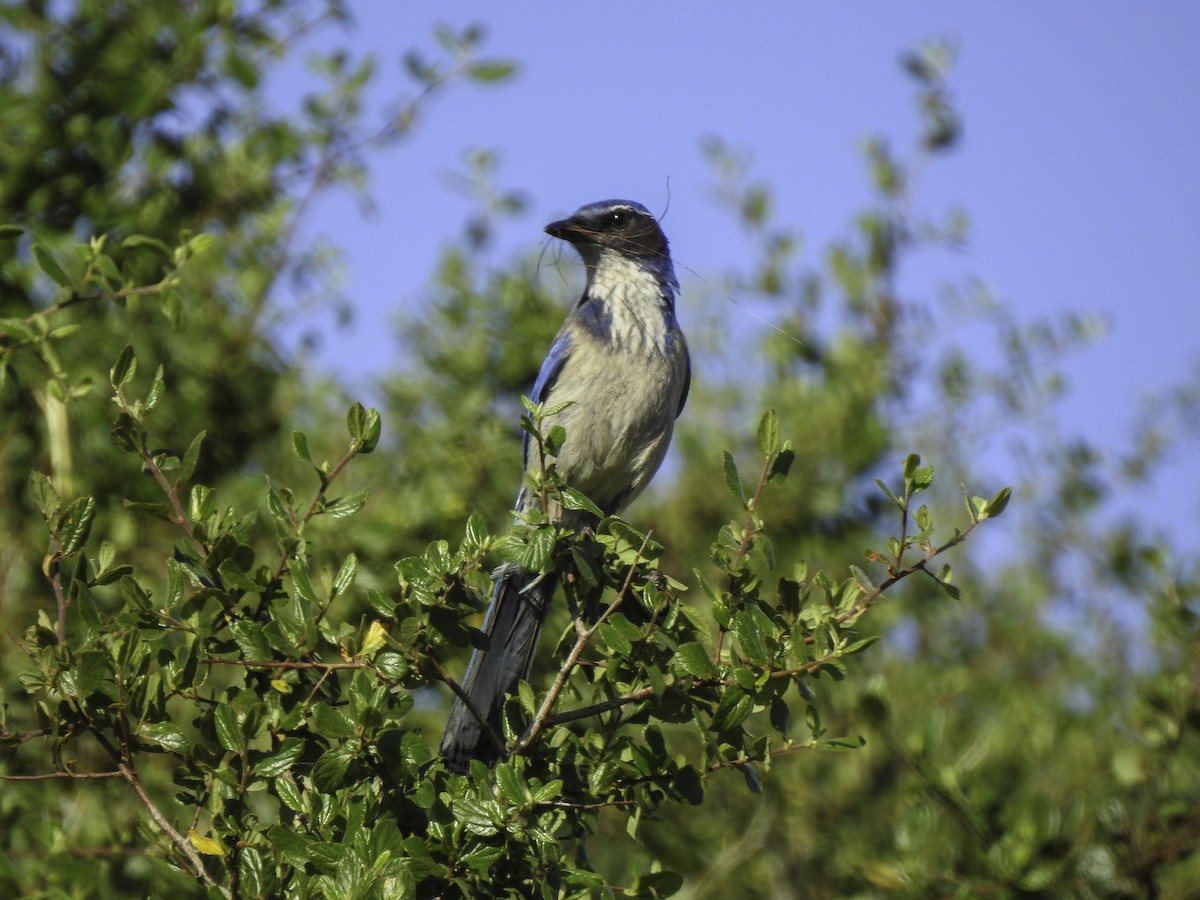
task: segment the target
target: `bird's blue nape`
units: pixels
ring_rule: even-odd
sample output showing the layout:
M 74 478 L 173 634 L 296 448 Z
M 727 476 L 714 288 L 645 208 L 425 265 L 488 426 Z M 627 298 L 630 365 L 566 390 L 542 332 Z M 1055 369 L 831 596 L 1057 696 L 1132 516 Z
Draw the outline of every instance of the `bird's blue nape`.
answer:
M 615 207 L 624 206 L 653 219 L 653 214 L 642 204 L 634 201 L 619 199 L 611 199 L 587 204 L 579 208 L 574 215 L 578 217 L 590 217 Z

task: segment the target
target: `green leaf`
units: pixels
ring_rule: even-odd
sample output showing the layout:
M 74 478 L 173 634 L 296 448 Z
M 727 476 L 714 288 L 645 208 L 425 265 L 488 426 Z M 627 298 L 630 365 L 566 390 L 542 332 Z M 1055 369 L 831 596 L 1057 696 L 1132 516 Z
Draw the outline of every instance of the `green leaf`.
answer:
M 246 748 L 245 740 L 239 725 L 234 707 L 227 703 L 221 703 L 216 706 L 214 712 L 214 723 L 219 741 L 222 747 L 228 751 L 241 754 Z
M 494 800 L 465 797 L 453 804 L 452 811 L 456 819 L 471 833 L 487 836 L 494 834 L 498 831 L 496 824 L 503 821 L 503 814 L 498 803 Z
M 932 527 L 932 514 L 926 505 L 922 504 L 915 513 L 915 520 L 918 527 L 922 533 L 930 531 Z
M 260 623 L 238 618 L 228 624 L 244 660 L 269 660 L 272 656 L 270 645 L 264 633 L 264 626 Z
M 62 287 L 72 287 L 72 281 L 67 275 L 54 252 L 44 245 L 36 242 L 31 248 L 38 266 L 44 274 Z
M 130 381 L 136 372 L 137 363 L 132 345 L 127 344 L 122 350 L 116 362 L 110 370 L 110 381 L 114 390 L 118 390 Z
M 145 409 L 150 410 L 155 407 L 161 398 L 164 391 L 164 369 L 161 364 L 156 370 L 151 386 L 147 394 L 144 404 Z
M 110 433 L 110 441 L 118 448 L 129 452 L 138 453 L 145 447 L 145 431 L 137 421 L 127 413 L 121 411 L 115 420 Z
M 761 776 L 756 765 L 752 763 L 747 763 L 739 767 L 748 787 L 753 793 L 763 793 L 763 785 Z
M 854 642 L 850 644 L 841 650 L 841 655 L 846 656 L 853 655 L 861 652 L 879 640 L 881 635 L 873 635 Z
M 530 795 L 530 799 L 535 803 L 546 803 L 554 800 L 562 794 L 563 782 L 561 779 L 554 779 L 538 787 L 531 788 Z
M 214 245 L 215 241 L 213 235 L 202 233 L 194 236 L 187 242 L 186 246 L 190 255 L 198 256 L 207 252 Z
M 30 477 L 30 485 L 34 501 L 41 513 L 48 523 L 53 520 L 61 506 L 61 501 L 49 478 L 39 471 L 32 471 Z
M 552 559 L 555 542 L 555 532 L 553 528 L 544 527 L 534 529 L 523 549 L 518 561 L 521 567 L 531 572 L 542 572 L 546 571 Z
M 1012 491 L 1011 487 L 1005 487 L 987 503 L 982 512 L 979 518 L 993 518 L 999 516 L 1006 508 L 1011 498 Z
M 463 552 L 469 555 L 482 547 L 487 538 L 487 529 L 486 522 L 481 514 L 475 512 L 470 515 L 465 526 L 463 542 Z
M 348 738 L 355 734 L 356 726 L 341 709 L 330 706 L 325 703 L 317 703 L 312 708 L 312 714 L 318 730 L 324 736 L 334 738 Z
M 303 796 L 298 785 L 293 778 L 285 776 L 277 778 L 274 783 L 276 794 L 287 807 L 298 812 L 303 811 Z M 275 840 L 274 844 L 279 847 L 288 859 L 295 863 L 295 857 L 288 850 L 286 841 Z M 288 829 L 283 829 L 287 834 L 299 839 L 300 835 Z M 302 862 L 307 860 L 307 856 L 304 856 Z
M 74 663 L 75 686 L 78 698 L 86 698 L 97 690 L 108 674 L 108 654 L 97 651 L 85 651 L 76 655 Z
M 127 509 L 143 512 L 169 522 L 174 522 L 174 511 L 172 507 L 165 503 L 132 501 L 124 500 L 122 503 L 123 507 Z
M 230 591 L 239 591 L 260 594 L 265 588 L 256 582 L 232 559 L 224 559 L 218 567 L 217 571 L 225 588 Z
M 772 462 L 768 478 L 768 482 L 773 482 L 780 481 L 786 478 L 795 459 L 795 452 L 787 442 L 784 447 L 775 458 Z
M 913 491 L 918 492 L 926 489 L 932 486 L 934 479 L 934 467 L 931 465 L 917 468 L 914 472 L 912 478 Z
M 338 498 L 325 504 L 321 511 L 325 515 L 335 519 L 346 518 L 360 511 L 369 498 L 369 491 L 363 490 Z
M 78 323 L 72 323 L 55 327 L 47 334 L 47 338 L 56 340 L 60 340 L 73 335 L 79 331 L 82 326 Z
M 331 594 L 331 600 L 335 599 L 351 587 L 355 579 L 358 568 L 358 562 L 355 553 L 350 553 L 344 561 L 334 579 Z
M 562 503 L 564 508 L 570 510 L 584 510 L 599 518 L 603 518 L 603 511 L 581 492 L 568 486 L 563 486 L 561 490 Z
M 672 660 L 673 668 L 682 673 L 697 678 L 704 679 L 713 677 L 718 673 L 711 659 L 710 651 L 697 642 L 688 642 L 679 646 Z
M 357 655 L 369 659 L 376 653 L 385 646 L 388 632 L 383 623 L 374 619 L 368 627 Z
M 761 667 L 768 665 L 770 658 L 762 625 L 762 621 L 756 614 L 757 605 L 737 612 L 734 618 L 735 626 L 735 633 L 743 653 L 753 665 Z
M 306 435 L 300 431 L 294 431 L 292 437 L 292 444 L 293 450 L 298 458 L 307 463 L 312 464 L 312 460 L 310 454 Z
M 514 805 L 522 805 L 528 798 L 529 792 L 525 783 L 516 769 L 515 765 L 509 761 L 496 766 L 495 772 L 497 783 L 501 796 Z
M 315 786 L 321 791 L 328 793 L 335 791 L 343 786 L 348 771 L 355 758 L 349 748 L 344 746 L 326 752 L 314 763 L 311 775 Z
M 191 479 L 197 465 L 201 448 L 207 432 L 202 430 L 193 439 L 186 450 L 181 462 L 178 481 L 182 482 Z
M 290 570 L 293 582 L 300 597 L 313 604 L 320 604 L 320 599 L 312 585 L 307 571 L 301 562 L 296 562 Z
M 169 287 L 163 289 L 160 293 L 161 302 L 160 309 L 173 330 L 178 332 L 184 330 L 187 324 L 187 310 L 178 291 Z
M 882 480 L 877 478 L 875 482 L 882 492 L 889 498 L 902 510 L 905 508 L 904 503 L 896 494 L 894 494 Z
M 502 60 L 485 60 L 470 65 L 467 69 L 468 77 L 477 82 L 491 83 L 500 81 L 508 78 L 516 71 L 516 66 L 513 62 Z
M 745 506 L 746 500 L 742 487 L 735 462 L 731 453 L 723 451 L 723 468 L 726 485 L 731 494 Z
M 75 605 L 86 625 L 94 629 L 99 629 L 103 623 L 94 597 L 89 587 L 82 582 L 75 580 L 72 589 L 76 596 Z M 121 574 L 131 571 L 131 567 L 118 567 L 118 571 L 124 570 Z
M 519 704 L 521 708 L 527 715 L 532 716 L 536 713 L 537 707 L 536 696 L 531 685 L 524 679 L 519 682 L 517 689 L 517 695 Z
M 381 432 L 381 420 L 378 411 L 374 409 L 365 409 L 361 404 L 356 402 L 350 408 L 347 415 L 347 423 L 352 442 L 352 449 L 359 453 L 366 454 L 372 452 L 378 443 Z
M 834 738 L 822 741 L 818 745 L 821 749 L 836 750 L 856 750 L 866 745 L 866 741 L 864 737 L 860 736 L 848 736 L 846 737 Z
M 62 554 L 69 554 L 80 548 L 86 540 L 95 514 L 95 500 L 90 497 L 81 497 L 70 503 L 62 513 L 55 532 Z
M 628 655 L 632 649 L 632 642 L 629 635 L 625 629 L 617 627 L 615 620 L 619 618 L 625 618 L 617 614 L 601 626 L 598 632 L 598 636 L 613 653 L 619 655 Z
M 821 725 L 819 711 L 816 706 L 811 704 L 806 706 L 805 717 L 806 723 L 814 738 L 820 737 L 824 730 Z
M 171 248 L 165 243 L 159 239 L 141 234 L 134 234 L 126 237 L 122 242 L 122 248 L 128 248 L 144 247 L 154 250 L 160 254 L 165 258 L 170 259 L 172 256 Z
M 771 724 L 780 734 L 786 738 L 790 721 L 790 710 L 787 703 L 782 696 L 773 696 L 770 706 L 769 716 Z
M 112 258 L 106 254 L 100 253 L 93 258 L 93 264 L 98 272 L 107 283 L 106 287 L 110 289 L 116 289 L 122 284 L 122 277 L 120 272 Z
M 566 437 L 566 430 L 564 426 L 560 425 L 554 425 L 546 430 L 543 437 L 543 445 L 547 455 L 555 458 L 559 453 Z
M 11 336 L 20 342 L 33 342 L 38 338 L 38 334 L 36 330 L 21 320 L 13 318 L 0 318 L 0 333 L 5 333 Z
M 683 886 L 684 880 L 682 876 L 676 873 L 668 871 L 660 871 L 641 875 L 637 877 L 632 892 L 634 896 L 651 900 L 669 897 L 679 892 Z
M 740 725 L 749 715 L 753 708 L 753 698 L 740 688 L 732 687 L 727 689 L 712 717 L 710 724 L 710 730 L 717 732 L 731 730 Z
M 756 441 L 759 451 L 766 456 L 775 456 L 781 449 L 780 426 L 778 415 L 774 409 L 768 409 L 761 418 L 757 428 Z
M 168 578 L 167 595 L 165 605 L 165 610 L 170 611 L 177 607 L 183 598 L 184 590 L 183 570 L 177 559 L 166 559 Z
M 24 231 L 24 227 L 11 224 L 0 225 L 0 240 L 14 239 L 20 236 Z
M 948 580 L 949 574 L 949 566 L 943 568 L 944 577 L 935 577 L 936 582 L 943 591 L 954 600 L 961 600 L 961 592 L 959 588 Z
M 265 895 L 264 886 L 267 879 L 261 854 L 255 846 L 241 847 L 238 862 L 239 879 L 237 887 L 239 896 L 248 897 L 260 897 Z
M 254 767 L 254 774 L 261 777 L 275 778 L 287 771 L 297 762 L 304 752 L 304 741 L 296 737 L 288 737 L 283 740 L 275 753 L 259 761 Z
M 179 727 L 169 722 L 143 724 L 137 733 L 140 738 L 154 742 L 169 751 L 185 755 L 189 753 L 191 745 Z

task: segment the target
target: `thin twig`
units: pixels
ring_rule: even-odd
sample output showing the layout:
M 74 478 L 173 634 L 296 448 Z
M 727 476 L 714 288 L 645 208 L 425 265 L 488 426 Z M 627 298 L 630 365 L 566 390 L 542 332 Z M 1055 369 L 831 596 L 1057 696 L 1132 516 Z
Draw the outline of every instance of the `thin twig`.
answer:
M 784 747 L 773 749 L 763 756 L 748 756 L 730 760 L 719 760 L 707 766 L 707 771 L 715 771 L 725 768 L 738 767 L 766 761 L 767 759 L 798 751 L 816 749 L 816 741 L 789 745 Z
M 547 719 L 546 727 L 552 726 L 592 716 L 657 696 L 657 691 L 652 687 L 648 687 L 584 707 L 552 714 Z M 701 682 L 693 682 L 694 685 Z
M 334 663 L 295 661 L 257 660 L 249 660 L 218 658 L 207 658 L 199 661 L 203 665 L 224 665 L 239 666 L 251 668 L 266 668 L 296 670 L 340 670 L 374 668 L 373 664 L 365 661 Z
M 48 567 L 50 572 L 49 579 L 56 599 L 57 615 L 57 638 L 60 645 L 66 641 L 66 618 L 70 603 L 69 598 L 65 595 L 62 587 L 60 566 L 62 555 L 59 550 L 57 538 L 52 537 L 48 562 Z
M 520 753 L 530 746 L 547 727 L 551 712 L 584 650 L 599 628 L 612 616 L 628 594 L 637 566 L 650 542 L 651 532 L 648 532 L 629 569 L 624 582 L 612 604 L 601 614 L 593 625 L 578 636 L 567 658 L 561 666 L 549 691 L 531 724 L 516 746 L 513 752 Z
M 506 749 L 502 737 L 488 721 L 486 716 L 477 707 L 467 693 L 432 654 L 427 655 L 427 660 L 433 665 L 440 680 L 447 684 L 460 702 L 465 706 L 493 747 L 502 755 Z
M 978 520 L 973 522 L 953 538 L 940 546 L 932 547 L 922 559 L 904 569 L 894 573 L 849 610 L 839 615 L 836 620 L 840 624 L 852 623 L 868 610 L 878 599 L 883 594 L 898 582 L 918 571 L 924 571 L 940 583 L 940 579 L 927 569 L 927 564 L 937 557 L 965 540 L 980 522 Z
M 192 844 L 173 827 L 143 787 L 132 764 L 127 743 L 120 750 L 111 742 L 106 734 L 93 724 L 89 723 L 89 731 L 117 766 L 117 773 L 131 788 L 145 807 L 151 818 L 163 831 L 191 864 L 194 870 L 194 874 L 211 887 L 215 888 L 228 900 L 232 900 L 232 894 L 228 889 L 217 884 L 208 873 L 200 856 Z
M 0 780 L 18 782 L 42 781 L 59 779 L 82 780 L 93 780 L 126 777 L 119 771 L 84 773 L 76 773 L 68 771 L 55 772 L 33 775 L 0 775 Z
M 151 818 L 164 832 L 191 863 L 197 876 L 209 886 L 217 889 L 223 897 L 231 899 L 232 895 L 228 889 L 217 884 L 208 873 L 200 856 L 189 840 L 182 836 L 169 822 L 146 792 L 131 765 L 121 761 L 118 767 L 119 773 L 130 786 L 146 808 Z
M 760 533 L 755 521 L 755 512 L 760 502 L 764 490 L 769 481 L 770 474 L 777 454 L 768 454 L 765 460 L 764 467 L 754 495 L 747 504 L 746 509 L 747 513 L 745 525 L 743 529 L 743 538 L 732 562 L 731 569 L 737 566 L 744 560 L 754 538 Z M 723 647 L 724 638 L 729 629 L 725 626 L 721 626 L 715 640 L 713 660 L 713 665 L 719 665 Z
M 161 854 L 161 850 L 156 847 L 114 847 L 76 848 L 55 848 L 55 854 L 80 859 L 137 856 L 156 856 Z M 42 849 L 23 851 L 5 849 L 2 854 L 7 858 L 16 859 L 44 857 L 46 852 Z
M 321 484 L 306 513 L 301 519 L 297 520 L 292 516 L 296 539 L 298 543 L 306 525 L 318 512 L 330 486 L 348 464 L 360 452 L 356 443 L 333 468 L 328 474 L 320 473 Z M 292 553 L 285 544 L 280 560 L 277 564 L 273 574 L 272 580 L 278 582 L 292 557 Z M 321 609 L 321 618 L 326 610 Z
M 113 291 L 102 291 L 90 294 L 81 294 L 73 292 L 66 298 L 30 314 L 22 320 L 25 325 L 33 325 L 38 319 L 50 316 L 70 307 L 86 303 L 123 299 L 163 292 L 170 280 L 175 277 L 173 273 L 155 284 Z M 18 340 L 8 344 L 0 339 L 0 351 L 6 351 L 21 346 L 26 342 Z
M 583 811 L 590 811 L 604 808 L 634 806 L 638 802 L 634 800 L 614 800 L 587 804 L 579 804 L 562 801 L 544 801 L 534 804 L 539 807 L 569 809 Z

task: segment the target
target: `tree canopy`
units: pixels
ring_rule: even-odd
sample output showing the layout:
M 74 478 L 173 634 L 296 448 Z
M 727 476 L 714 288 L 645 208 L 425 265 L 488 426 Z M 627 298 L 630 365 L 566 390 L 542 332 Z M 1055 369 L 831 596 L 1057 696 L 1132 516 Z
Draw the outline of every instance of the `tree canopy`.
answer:
M 1113 487 L 1097 448 L 1038 430 L 1036 411 L 1060 393 L 1054 359 L 1091 335 L 1086 317 L 1020 323 L 975 285 L 949 285 L 956 311 L 989 329 L 1003 363 L 983 367 L 938 299 L 905 295 L 898 273 L 905 259 L 968 241 L 966 218 L 926 216 L 912 176 L 956 148 L 961 116 L 950 100 L 951 54 L 934 43 L 905 55 L 922 140 L 910 156 L 893 154 L 884 135 L 866 143 L 863 169 L 874 199 L 814 268 L 797 261 L 798 234 L 735 150 L 715 139 L 704 147 L 724 213 L 742 224 L 757 253 L 744 271 L 707 275 L 708 317 L 689 332 L 706 373 L 680 422 L 672 464 L 630 521 L 609 517 L 593 532 L 572 534 L 535 515 L 509 522 L 522 425 L 545 452 L 541 491 L 587 504 L 556 476 L 554 415 L 524 402 L 545 350 L 544 334 L 569 303 L 526 255 L 489 268 L 480 254 L 490 215 L 520 214 L 518 194 L 502 194 L 430 268 L 427 305 L 401 328 L 402 365 L 364 399 L 302 368 L 277 339 L 294 297 L 338 305 L 329 249 L 298 238 L 313 197 L 333 188 L 369 191 L 371 161 L 415 128 L 430 96 L 480 83 L 501 88 L 514 63 L 485 55 L 481 26 L 411 37 L 411 91 L 383 124 L 363 114 L 375 61 L 339 49 L 314 62 L 323 83 L 293 116 L 267 112 L 262 79 L 311 28 L 337 28 L 348 12 L 335 0 L 312 4 L 82 0 L 0 7 L 0 627 L 0 885 L 12 896 L 434 897 L 631 895 L 644 897 L 973 896 L 1192 897 L 1200 880 L 1200 610 L 1196 558 L 1170 555 L 1139 521 L 1097 514 Z M 436 757 L 437 739 L 479 624 L 495 564 L 562 573 L 564 587 L 530 678 L 506 707 L 507 760 L 455 776 Z M 988 472 L 969 424 L 985 409 L 1029 424 L 1030 477 L 1009 487 Z M 1058 616 L 1071 597 L 1116 595 L 1127 602 Z M 978 533 L 1007 528 L 1013 553 L 979 553 Z M 752 307 L 762 328 L 730 327 Z

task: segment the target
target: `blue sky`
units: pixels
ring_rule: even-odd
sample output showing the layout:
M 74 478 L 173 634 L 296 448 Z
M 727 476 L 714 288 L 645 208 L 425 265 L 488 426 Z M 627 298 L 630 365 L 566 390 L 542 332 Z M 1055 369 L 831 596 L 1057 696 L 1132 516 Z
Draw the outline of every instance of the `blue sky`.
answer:
M 1063 429 L 1110 448 L 1126 440 L 1140 397 L 1186 379 L 1200 360 L 1196 287 L 1200 278 L 1200 3 L 768 3 L 538 4 L 536 8 L 473 3 L 399 4 L 382 0 L 349 0 L 356 25 L 347 38 L 355 50 L 378 55 L 382 77 L 375 96 L 383 99 L 406 88 L 397 58 L 409 47 L 429 47 L 433 23 L 487 25 L 486 55 L 515 58 L 521 74 L 499 87 L 457 87 L 429 107 L 414 136 L 375 159 L 370 177 L 376 213 L 365 219 L 348 196 L 322 200 L 307 229 L 342 247 L 355 322 L 343 332 L 329 328 L 315 361 L 362 385 L 396 366 L 395 311 L 417 308 L 440 247 L 459 236 L 471 204 L 448 184 L 469 148 L 495 149 L 499 155 L 498 183 L 525 192 L 530 210 L 499 233 L 497 263 L 541 244 L 541 225 L 587 201 L 616 196 L 640 200 L 657 212 L 669 204 L 665 226 L 684 277 L 684 328 L 689 277 L 713 278 L 748 265 L 750 248 L 712 198 L 713 178 L 699 147 L 712 134 L 751 157 L 751 175 L 776 190 L 778 220 L 803 232 L 806 263 L 816 266 L 828 241 L 848 233 L 851 218 L 868 200 L 860 141 L 874 132 L 891 136 L 900 152 L 914 136 L 913 86 L 896 64 L 902 51 L 923 40 L 949 38 L 960 48 L 950 86 L 966 127 L 956 152 L 934 164 L 919 192 L 919 208 L 930 214 L 961 205 L 973 221 L 968 252 L 936 261 L 937 280 L 975 273 L 1022 319 L 1072 310 L 1103 315 L 1111 328 L 1106 340 L 1067 361 L 1072 393 L 1056 411 Z M 1196 523 L 1200 502 L 1195 463 L 1177 457 L 1152 499 L 1159 522 L 1180 514 Z M 303 76 L 290 69 L 279 96 L 304 85 Z

